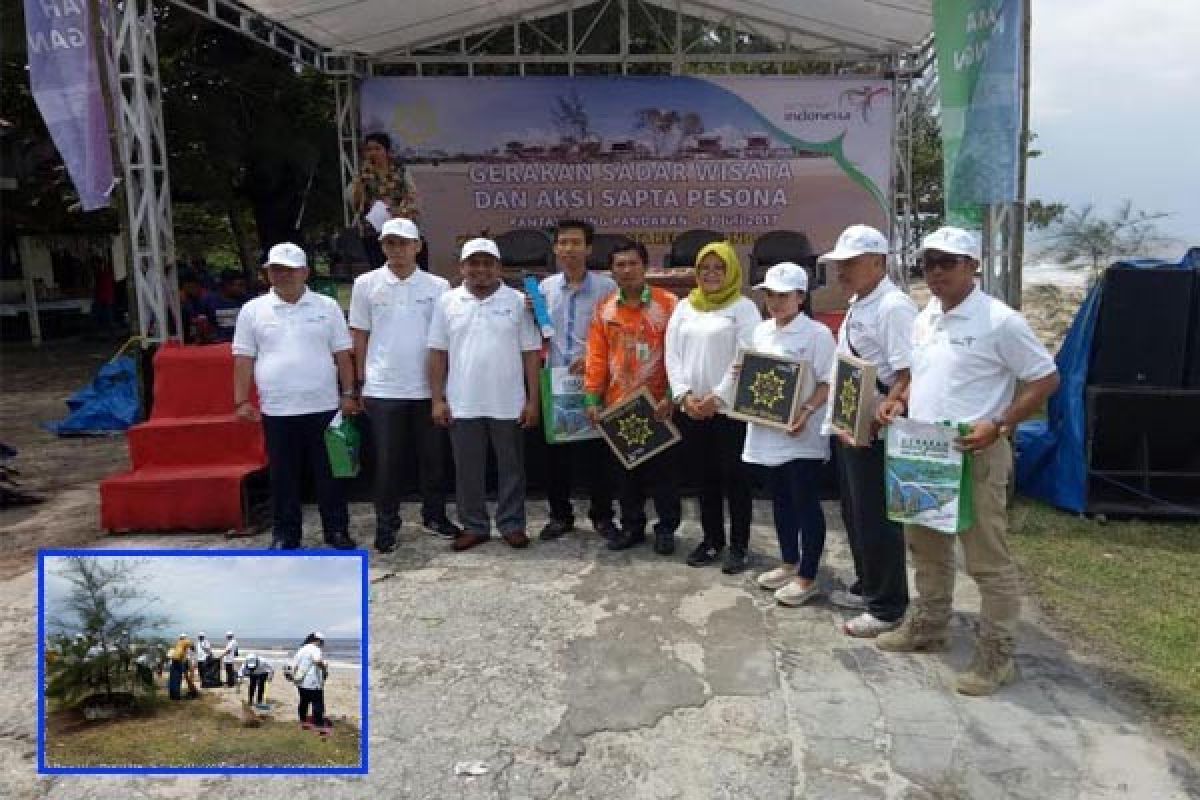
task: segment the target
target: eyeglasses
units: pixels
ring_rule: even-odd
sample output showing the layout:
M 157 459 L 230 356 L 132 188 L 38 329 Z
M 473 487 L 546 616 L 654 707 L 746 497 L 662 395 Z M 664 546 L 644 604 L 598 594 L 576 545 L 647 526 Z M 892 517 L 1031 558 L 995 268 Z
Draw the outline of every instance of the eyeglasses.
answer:
M 938 269 L 943 269 L 947 270 L 952 269 L 958 265 L 963 257 L 958 255 L 947 254 L 936 256 L 926 256 L 922 258 L 921 263 L 922 270 L 926 272 L 932 271 Z
M 698 273 L 707 274 L 724 274 L 727 270 L 727 266 L 722 264 L 718 266 L 699 266 L 696 268 Z

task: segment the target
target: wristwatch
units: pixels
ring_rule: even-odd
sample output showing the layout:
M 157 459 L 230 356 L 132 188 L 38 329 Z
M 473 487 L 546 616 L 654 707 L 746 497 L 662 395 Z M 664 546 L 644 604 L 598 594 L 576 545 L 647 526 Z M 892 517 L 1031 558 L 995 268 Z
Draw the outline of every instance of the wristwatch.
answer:
M 357 392 L 353 390 L 346 391 L 342 391 L 339 395 L 343 398 L 353 398 L 357 397 Z
M 816 409 L 813 405 L 809 403 L 804 403 L 800 408 L 810 414 L 814 413 Z

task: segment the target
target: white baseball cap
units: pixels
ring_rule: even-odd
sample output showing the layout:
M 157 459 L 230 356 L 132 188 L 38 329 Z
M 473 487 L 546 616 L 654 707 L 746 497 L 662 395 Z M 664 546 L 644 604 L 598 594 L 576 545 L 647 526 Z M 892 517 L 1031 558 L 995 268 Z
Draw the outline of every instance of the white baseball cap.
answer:
M 227 631 L 225 634 L 226 637 L 233 637 L 234 635 L 235 634 L 231 631 Z
M 493 240 L 486 238 L 476 238 L 468 241 L 463 245 L 460 257 L 460 261 L 465 261 L 475 254 L 480 253 L 484 253 L 494 256 L 497 260 L 501 260 L 499 248 Z
M 420 240 L 420 236 L 417 226 L 412 220 L 404 218 L 393 218 L 386 221 L 383 226 L 379 238 L 382 239 L 388 236 L 397 236 L 405 239 L 416 240 Z
M 185 633 L 180 633 L 178 639 L 182 640 L 187 638 L 187 634 Z
M 821 256 L 817 259 L 821 262 L 830 261 L 844 261 L 865 254 L 878 254 L 886 256 L 890 252 L 887 240 L 882 233 L 873 227 L 859 224 L 848 227 L 838 237 L 834 250 Z
M 205 638 L 206 634 L 204 632 L 200 632 L 197 634 L 198 638 Z
M 325 639 L 324 634 L 319 631 L 314 631 L 311 635 L 315 638 L 324 641 Z
M 275 245 L 269 251 L 265 266 L 273 265 L 294 268 L 308 268 L 306 252 L 297 245 L 290 242 L 284 242 Z
M 794 291 L 808 291 L 808 277 L 806 268 L 792 262 L 782 262 L 769 268 L 766 273 L 762 282 L 755 285 L 753 289 L 765 289 L 773 292 L 782 293 Z
M 955 255 L 966 256 L 978 262 L 981 258 L 981 247 L 979 239 L 974 233 L 957 227 L 945 226 L 924 237 L 917 255 L 918 258 L 922 257 L 926 250 L 932 249 Z

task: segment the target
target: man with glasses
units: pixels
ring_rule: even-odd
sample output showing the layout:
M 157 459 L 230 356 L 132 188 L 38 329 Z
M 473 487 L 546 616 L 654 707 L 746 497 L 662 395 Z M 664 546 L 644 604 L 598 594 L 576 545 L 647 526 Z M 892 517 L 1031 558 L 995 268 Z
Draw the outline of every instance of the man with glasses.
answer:
M 841 510 L 855 567 L 856 581 L 850 588 L 831 593 L 831 602 L 844 608 L 862 610 L 861 614 L 845 623 L 842 630 L 849 636 L 871 638 L 898 626 L 908 606 L 908 589 L 902 526 L 887 519 L 884 490 L 884 441 L 874 438 L 868 446 L 856 446 L 852 438 L 841 433 L 835 438 Z M 819 260 L 836 264 L 836 280 L 850 299 L 849 313 L 839 330 L 837 352 L 866 360 L 875 366 L 880 397 L 888 400 L 902 396 L 908 387 L 912 328 L 917 312 L 916 304 L 887 277 L 888 240 L 877 229 L 864 225 L 852 225 L 841 234 L 834 249 Z M 831 433 L 832 402 L 827 404 L 824 432 Z
M 968 426 L 958 446 L 972 455 L 971 474 L 975 519 L 971 527 L 954 536 L 916 525 L 904 526 L 914 563 L 916 598 L 902 626 L 876 638 L 879 649 L 902 652 L 945 649 L 955 576 L 955 538 L 962 542 L 966 572 L 976 581 L 981 597 L 979 639 L 972 665 L 957 678 L 957 692 L 974 696 L 988 695 L 1015 679 L 1013 656 L 1020 595 L 1018 572 L 1007 546 L 1007 487 L 1012 467 L 1012 452 L 1008 437 L 1015 426 L 1040 408 L 1060 383 L 1054 362 L 1023 316 L 978 288 L 975 281 L 980 249 L 978 239 L 968 231 L 946 226 L 925 237 L 919 254 L 932 299 L 914 322 L 911 382 L 906 397 L 890 399 L 880 406 L 879 420 L 886 424 L 902 413 L 919 422 L 950 422 Z

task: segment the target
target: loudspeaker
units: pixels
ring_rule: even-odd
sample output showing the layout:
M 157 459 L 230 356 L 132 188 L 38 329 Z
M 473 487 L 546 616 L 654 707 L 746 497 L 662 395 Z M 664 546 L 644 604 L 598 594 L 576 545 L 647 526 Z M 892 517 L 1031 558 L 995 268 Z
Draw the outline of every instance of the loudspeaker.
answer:
M 1112 267 L 1105 272 L 1102 297 L 1092 349 L 1089 383 L 1094 385 L 1144 387 L 1182 388 L 1191 335 L 1196 271 L 1174 268 L 1134 268 Z
M 1187 362 L 1185 384 L 1190 389 L 1200 389 L 1200 268 L 1193 270 L 1194 281 L 1190 331 L 1187 346 Z

